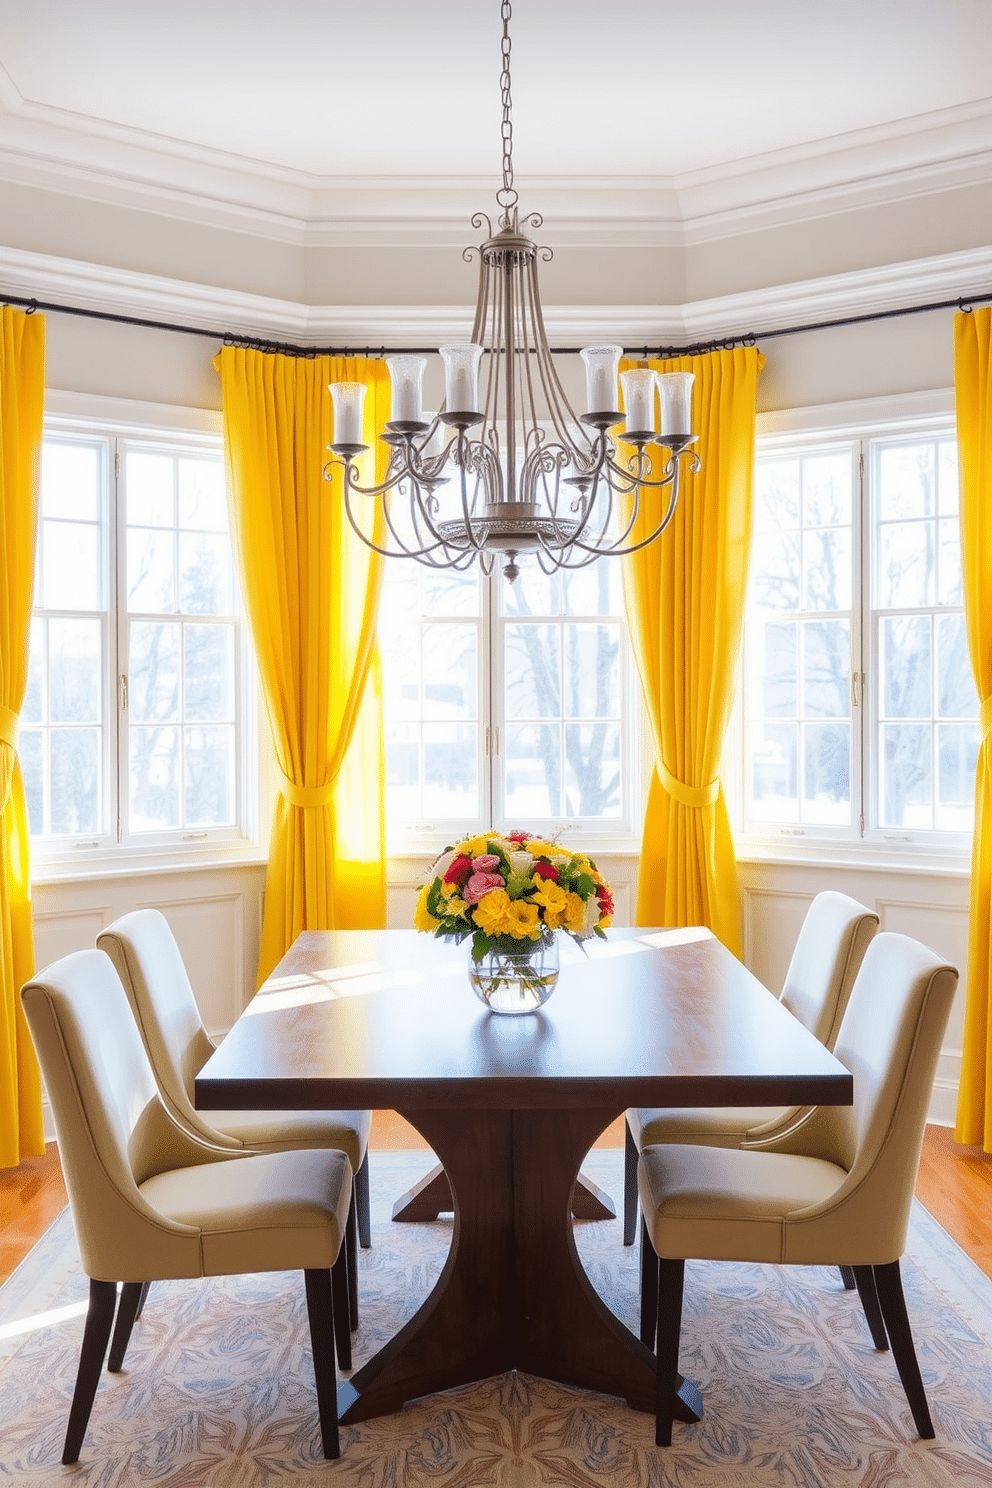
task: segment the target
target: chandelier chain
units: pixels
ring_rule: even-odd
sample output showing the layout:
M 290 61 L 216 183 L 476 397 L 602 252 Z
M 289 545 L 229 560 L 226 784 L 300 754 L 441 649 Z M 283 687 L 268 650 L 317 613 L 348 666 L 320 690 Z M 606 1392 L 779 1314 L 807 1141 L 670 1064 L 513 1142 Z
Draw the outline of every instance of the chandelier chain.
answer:
M 511 14 L 510 0 L 502 0 L 501 11 L 503 30 L 501 46 L 502 66 L 500 85 L 502 108 L 501 136 L 502 140 L 502 187 L 497 193 L 497 202 L 507 213 L 517 204 L 518 196 L 513 184 L 512 148 L 513 142 L 510 59 L 511 51 L 511 41 L 509 33 Z

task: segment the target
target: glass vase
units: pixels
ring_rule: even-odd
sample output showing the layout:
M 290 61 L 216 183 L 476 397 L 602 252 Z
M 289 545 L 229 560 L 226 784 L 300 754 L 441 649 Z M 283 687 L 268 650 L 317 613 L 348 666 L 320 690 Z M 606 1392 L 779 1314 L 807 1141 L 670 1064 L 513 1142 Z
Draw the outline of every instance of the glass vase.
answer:
M 559 977 L 559 947 L 556 933 L 548 932 L 538 941 L 522 941 L 488 951 L 477 962 L 469 953 L 469 980 L 477 996 L 491 1011 L 502 1014 L 521 1014 L 533 1012 L 542 1006 L 552 994 Z

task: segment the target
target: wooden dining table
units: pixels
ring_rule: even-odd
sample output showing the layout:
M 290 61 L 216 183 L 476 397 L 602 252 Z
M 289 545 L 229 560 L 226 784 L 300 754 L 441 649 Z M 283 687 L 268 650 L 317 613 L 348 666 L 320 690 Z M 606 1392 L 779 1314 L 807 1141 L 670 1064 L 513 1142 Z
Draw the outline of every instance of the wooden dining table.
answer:
M 209 1109 L 392 1109 L 422 1133 L 446 1171 L 455 1210 L 451 1244 L 441 1277 L 419 1310 L 377 1354 L 339 1385 L 339 1414 L 346 1423 L 390 1413 L 412 1399 L 512 1370 L 623 1398 L 635 1409 L 654 1411 L 654 1355 L 603 1303 L 588 1279 L 575 1246 L 571 1213 L 573 1189 L 585 1155 L 599 1136 L 627 1107 L 851 1104 L 853 1076 L 706 930 L 613 929 L 584 952 L 565 940 L 560 981 L 541 1011 L 516 1017 L 490 1013 L 469 988 L 466 949 L 411 930 L 397 930 L 306 932 L 299 937 L 195 1079 L 196 1104 Z M 675 1408 L 682 1420 L 698 1419 L 703 1405 L 693 1382 L 683 1381 Z

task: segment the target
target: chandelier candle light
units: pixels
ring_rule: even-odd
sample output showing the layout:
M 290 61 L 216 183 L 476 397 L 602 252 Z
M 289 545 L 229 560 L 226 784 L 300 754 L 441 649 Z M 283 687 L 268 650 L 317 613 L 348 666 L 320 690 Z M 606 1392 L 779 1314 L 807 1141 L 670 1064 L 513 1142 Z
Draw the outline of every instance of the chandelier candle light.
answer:
M 603 555 L 625 555 L 651 544 L 670 522 L 678 500 L 681 464 L 698 470 L 691 419 L 692 374 L 639 367 L 620 374 L 625 414 L 616 409 L 620 345 L 587 347 L 581 353 L 586 371 L 586 412 L 577 419 L 558 377 L 545 330 L 537 276 L 537 259 L 553 256 L 522 233 L 513 182 L 510 77 L 509 0 L 502 0 L 503 185 L 495 194 L 500 213 L 495 234 L 489 216 L 477 213 L 471 224 L 490 233 L 478 249 L 465 249 L 466 262 L 479 252 L 480 281 L 471 342 L 439 347 L 445 371 L 445 400 L 439 415 L 424 416 L 422 388 L 426 357 L 410 354 L 387 356 L 392 386 L 391 416 L 382 438 L 393 449 L 384 481 L 371 487 L 360 486 L 355 462 L 362 451 L 363 383 L 332 383 L 334 439 L 324 478 L 343 468 L 344 500 L 351 525 L 366 544 L 386 556 L 409 556 L 432 568 L 466 569 L 477 556 L 484 572 L 491 573 L 498 552 L 505 556 L 505 576 L 516 579 L 518 556 L 534 552 L 543 571 L 583 567 Z M 377 543 L 355 512 L 355 496 L 379 503 L 385 536 Z M 642 518 L 641 497 L 658 502 L 658 512 Z M 523 226 L 539 228 L 543 219 L 532 213 Z M 616 442 L 610 432 L 626 420 Z

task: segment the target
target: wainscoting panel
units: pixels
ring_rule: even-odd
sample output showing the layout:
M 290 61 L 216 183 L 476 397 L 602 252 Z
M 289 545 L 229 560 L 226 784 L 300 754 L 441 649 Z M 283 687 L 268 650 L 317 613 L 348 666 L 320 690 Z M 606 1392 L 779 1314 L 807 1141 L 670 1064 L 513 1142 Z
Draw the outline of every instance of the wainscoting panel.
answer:
M 960 1071 L 967 968 L 969 881 L 968 872 L 871 865 L 859 866 L 740 859 L 739 870 L 743 915 L 745 961 L 764 984 L 779 992 L 802 918 L 811 899 L 823 889 L 834 889 L 851 895 L 879 913 L 881 929 L 914 936 L 959 968 L 960 981 L 938 1066 L 930 1108 L 930 1121 L 953 1126 Z

